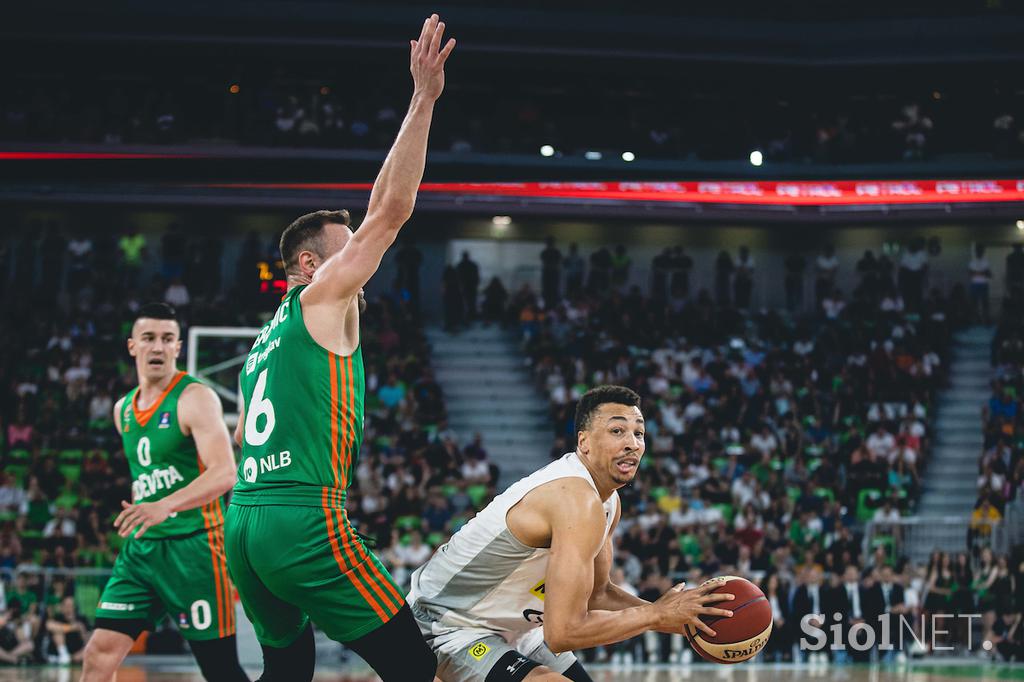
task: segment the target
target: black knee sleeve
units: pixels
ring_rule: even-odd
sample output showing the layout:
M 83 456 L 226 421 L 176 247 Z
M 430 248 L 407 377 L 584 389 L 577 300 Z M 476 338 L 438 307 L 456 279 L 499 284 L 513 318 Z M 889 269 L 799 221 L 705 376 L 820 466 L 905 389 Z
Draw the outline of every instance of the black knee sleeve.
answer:
M 384 625 L 358 639 L 345 643 L 347 647 L 353 650 L 371 666 L 383 682 L 433 682 L 437 666 L 436 656 L 425 641 L 408 605 L 404 605 L 396 615 Z
M 248 677 L 242 669 L 238 660 L 236 638 L 234 635 L 213 640 L 195 641 L 189 642 L 194 656 L 204 678 L 209 682 L 250 682 Z
M 494 663 L 483 682 L 522 682 L 531 671 L 541 665 L 514 650 L 507 652 Z
M 287 647 L 280 648 L 263 645 L 264 663 L 264 672 L 257 682 L 310 682 L 313 677 L 315 665 L 315 644 L 312 626 L 310 623 L 301 634 Z
M 99 617 L 95 619 L 94 629 L 105 629 L 127 635 L 134 640 L 144 631 L 151 631 L 154 629 L 152 623 L 144 619 L 128 619 Z

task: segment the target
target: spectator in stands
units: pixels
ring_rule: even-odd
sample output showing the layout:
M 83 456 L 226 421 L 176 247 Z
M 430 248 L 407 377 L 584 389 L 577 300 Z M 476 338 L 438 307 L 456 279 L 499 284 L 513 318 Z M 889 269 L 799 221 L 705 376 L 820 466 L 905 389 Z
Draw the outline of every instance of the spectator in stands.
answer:
M 801 253 L 794 252 L 787 256 L 784 263 L 785 274 L 784 279 L 784 286 L 786 298 L 786 307 L 791 313 L 800 309 L 803 303 L 804 274 L 806 267 L 806 260 Z
M 442 298 L 444 314 L 444 327 L 446 331 L 451 332 L 459 330 L 463 324 L 464 306 L 464 297 L 461 287 L 461 283 L 456 268 L 451 265 L 447 265 L 444 270 L 442 278 Z
M 186 311 L 186 315 L 191 302 L 191 296 L 188 289 L 180 277 L 173 278 L 163 294 L 163 300 L 178 310 Z
M 992 277 L 991 265 L 985 255 L 985 246 L 977 242 L 974 247 L 973 255 L 968 264 L 968 269 L 970 288 L 970 295 L 972 303 L 972 313 L 976 321 L 985 325 L 990 324 L 990 310 L 989 306 L 990 290 L 990 284 Z
M 755 265 L 753 257 L 748 246 L 742 245 L 735 263 L 734 290 L 734 297 L 737 308 L 748 310 L 751 304 L 751 296 L 753 288 Z
M 653 257 L 651 263 L 651 289 L 650 294 L 653 301 L 664 301 L 668 293 L 668 285 L 669 279 L 672 269 L 672 251 L 670 247 L 665 247 L 661 252 Z
M 1006 265 L 1006 285 L 1008 294 L 1012 297 L 1019 298 L 1024 294 L 1024 245 L 1018 242 L 1013 245 L 1011 253 L 1006 256 L 1005 267 Z
M 883 422 L 879 422 L 876 427 L 875 431 L 867 439 L 866 444 L 868 449 L 874 458 L 887 461 L 891 459 L 892 455 L 896 450 L 897 443 L 895 438 L 888 430 Z
M 500 279 L 495 275 L 484 291 L 483 314 L 483 318 L 486 323 L 503 323 L 507 304 L 508 296 L 507 292 Z
M 466 320 L 471 322 L 477 318 L 477 303 L 480 278 L 479 267 L 476 262 L 472 261 L 468 252 L 464 251 L 460 261 L 456 267 L 460 288 L 463 296 Z
M 545 308 L 553 308 L 560 300 L 561 276 L 563 256 L 559 249 L 555 245 L 555 237 L 548 237 L 545 242 L 546 246 L 540 254 L 541 268 L 541 295 L 543 299 Z
M 1024 653 L 1024 647 L 1020 628 L 1021 614 L 1008 607 L 1002 607 L 990 630 L 984 634 L 986 641 L 994 643 L 994 649 L 1001 660 L 1008 662 L 1016 662 L 1021 660 Z
M 613 255 L 611 257 L 611 280 L 612 286 L 616 289 L 621 290 L 628 285 L 632 261 L 626 250 L 625 246 L 620 244 L 615 247 Z
M 146 237 L 133 226 L 126 229 L 118 241 L 118 249 L 120 258 L 121 278 L 121 285 L 127 289 L 134 289 L 139 287 L 141 283 L 141 273 L 143 261 L 146 256 Z
M 903 144 L 901 157 L 905 160 L 916 160 L 924 158 L 927 153 L 928 143 L 933 126 L 932 120 L 922 112 L 920 105 L 916 103 L 911 103 L 904 106 L 901 110 L 901 115 L 892 122 L 892 129 L 900 134 Z
M 397 264 L 397 270 L 396 285 L 400 293 L 410 302 L 414 314 L 419 314 L 419 272 L 422 262 L 422 255 L 412 240 L 403 239 L 402 247 L 395 253 L 395 260 Z
M 1002 515 L 987 496 L 983 494 L 971 514 L 971 525 L 968 531 L 968 545 L 972 547 L 979 545 L 987 545 L 992 535 L 992 526 L 1002 520 Z
M 590 255 L 590 266 L 588 284 L 587 288 L 592 292 L 598 293 L 605 292 L 611 284 L 611 274 L 613 263 L 613 258 L 611 253 L 606 247 L 602 247 Z
M 826 244 L 817 258 L 815 264 L 815 291 L 816 303 L 819 307 L 828 293 L 832 290 L 838 274 L 839 264 L 833 244 Z
M 731 256 L 727 251 L 723 250 L 718 253 L 715 263 L 715 299 L 717 304 L 721 307 L 728 307 L 731 302 L 731 283 L 735 267 Z
M 14 665 L 30 659 L 35 648 L 31 636 L 31 627 L 23 619 L 20 605 L 9 605 L 0 610 L 0 662 Z
M 566 290 L 568 298 L 574 298 L 579 295 L 583 286 L 585 265 L 583 259 L 578 252 L 578 245 L 571 242 L 568 253 L 564 261 L 564 268 L 566 276 Z
M 901 254 L 899 272 L 899 288 L 908 308 L 912 311 L 919 311 L 922 303 L 922 297 L 929 266 L 928 254 L 925 248 L 925 241 L 923 237 L 915 237 L 910 242 L 907 249 Z
M 77 610 L 74 597 L 69 595 L 60 600 L 59 610 L 48 618 L 46 624 L 46 629 L 51 639 L 50 654 L 50 661 L 64 665 L 72 663 L 81 663 L 84 653 L 85 644 L 89 636 L 88 625 Z

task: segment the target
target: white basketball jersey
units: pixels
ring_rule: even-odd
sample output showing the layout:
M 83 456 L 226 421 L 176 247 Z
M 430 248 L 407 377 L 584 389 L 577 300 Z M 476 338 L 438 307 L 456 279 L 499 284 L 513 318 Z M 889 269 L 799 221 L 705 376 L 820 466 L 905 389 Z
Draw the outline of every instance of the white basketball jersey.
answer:
M 592 477 L 575 452 L 566 455 L 512 485 L 483 509 L 434 554 L 428 562 L 413 573 L 408 600 L 419 620 L 431 622 L 431 632 L 428 636 L 434 647 L 451 653 L 483 636 L 497 634 L 512 644 L 543 624 L 545 580 L 550 548 L 530 548 L 514 537 L 506 523 L 507 512 L 529 492 L 542 485 L 558 479 L 572 477 L 583 478 L 596 490 Z M 609 532 L 619 504 L 617 493 L 613 493 L 603 504 L 605 516 L 605 539 Z

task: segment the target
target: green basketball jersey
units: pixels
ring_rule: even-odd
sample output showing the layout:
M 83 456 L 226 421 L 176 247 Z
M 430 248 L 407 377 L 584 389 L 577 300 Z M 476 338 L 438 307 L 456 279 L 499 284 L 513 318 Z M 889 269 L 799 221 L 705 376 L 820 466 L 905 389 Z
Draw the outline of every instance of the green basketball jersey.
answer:
M 180 371 L 158 399 L 144 411 L 137 409 L 138 386 L 125 396 L 120 410 L 122 440 L 132 477 L 132 502 L 154 502 L 190 484 L 204 470 L 193 439 L 183 434 L 178 421 L 178 401 L 185 388 L 198 380 Z M 163 522 L 147 530 L 141 541 L 186 535 L 221 525 L 223 521 L 222 501 L 218 499 L 204 507 L 177 512 Z
M 299 286 L 289 291 L 271 320 L 260 331 L 248 355 L 240 377 L 245 412 L 244 417 L 242 455 L 232 503 L 247 505 L 273 504 L 330 507 L 341 507 L 355 468 L 363 434 L 364 369 L 359 346 L 349 357 L 340 356 L 321 347 L 310 335 L 304 323 L 299 294 L 305 287 Z

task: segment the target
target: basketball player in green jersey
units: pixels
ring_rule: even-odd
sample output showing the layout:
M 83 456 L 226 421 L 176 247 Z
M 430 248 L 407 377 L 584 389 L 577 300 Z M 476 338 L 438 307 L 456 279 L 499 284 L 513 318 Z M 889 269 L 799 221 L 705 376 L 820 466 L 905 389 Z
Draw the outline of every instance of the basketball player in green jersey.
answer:
M 167 613 L 190 645 L 204 677 L 210 681 L 249 682 L 237 658 L 233 589 L 228 577 L 224 547 L 222 497 L 235 483 L 235 464 L 230 438 L 223 419 L 220 400 L 211 389 L 175 367 L 181 349 L 180 330 L 173 308 L 161 302 L 142 306 L 134 323 L 127 347 L 135 362 L 139 385 L 115 404 L 113 421 L 121 434 L 133 481 L 131 503 L 122 502 L 123 509 L 114 524 L 126 541 L 102 594 L 96 614 L 95 631 L 86 648 L 82 682 L 105 682 L 112 680 L 138 634 L 151 629 Z
M 454 47 L 454 40 L 442 44 L 444 27 L 435 14 L 425 21 L 419 39 L 411 42 L 411 68 L 415 88 L 408 112 L 372 189 L 364 222 L 354 234 L 346 211 L 320 211 L 300 217 L 283 232 L 280 244 L 289 288 L 272 320 L 259 332 L 240 376 L 244 405 L 235 436 L 242 449 L 239 477 L 226 520 L 228 567 L 264 652 L 264 680 L 300 682 L 312 679 L 315 655 L 310 620 L 334 640 L 345 643 L 371 665 L 384 682 L 432 682 L 437 660 L 424 641 L 398 586 L 353 530 L 343 505 L 356 465 L 363 432 L 364 372 L 359 333 L 362 290 L 412 212 L 422 175 L 434 103 L 444 88 L 444 64 Z

